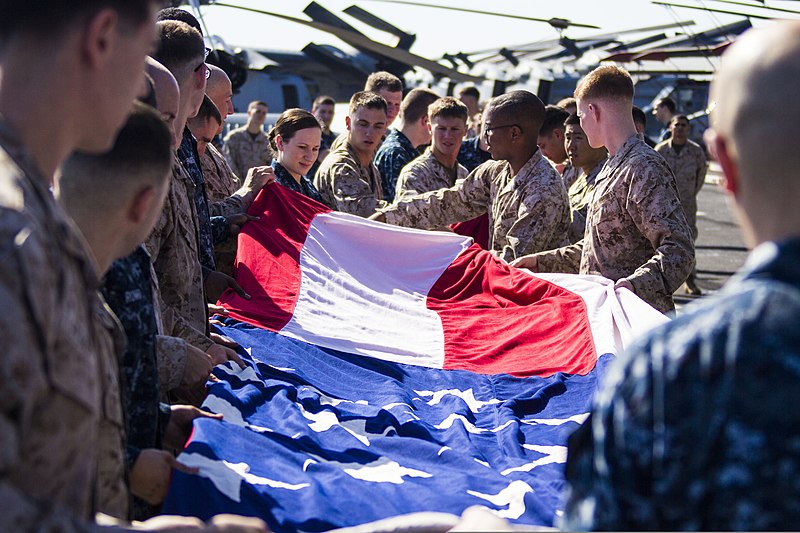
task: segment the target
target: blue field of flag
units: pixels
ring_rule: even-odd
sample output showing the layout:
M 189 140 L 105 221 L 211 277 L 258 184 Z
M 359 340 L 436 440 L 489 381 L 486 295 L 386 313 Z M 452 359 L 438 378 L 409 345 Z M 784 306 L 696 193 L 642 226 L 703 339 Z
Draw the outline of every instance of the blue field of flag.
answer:
M 511 522 L 551 526 L 560 507 L 567 438 L 587 416 L 599 375 L 612 356 L 602 356 L 594 370 L 585 376 L 554 375 L 547 378 L 518 378 L 506 375 L 485 375 L 410 366 L 324 349 L 229 319 L 221 332 L 242 344 L 249 366 L 243 371 L 232 364 L 214 370 L 221 382 L 212 384 L 204 408 L 224 415 L 224 421 L 201 419 L 196 421 L 193 436 L 179 461 L 200 468 L 200 475 L 175 474 L 163 512 L 207 518 L 223 512 L 263 517 L 275 531 L 323 531 L 418 511 L 436 511 L 458 514 L 471 505 L 484 505 Z

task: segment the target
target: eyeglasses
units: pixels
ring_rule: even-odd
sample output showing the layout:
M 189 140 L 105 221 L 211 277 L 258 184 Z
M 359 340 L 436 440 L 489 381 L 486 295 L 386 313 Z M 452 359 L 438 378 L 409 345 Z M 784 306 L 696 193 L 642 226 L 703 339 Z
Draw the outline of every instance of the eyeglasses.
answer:
M 208 79 L 210 78 L 210 70 L 205 62 L 212 49 L 208 47 L 204 47 L 204 58 L 203 62 L 194 69 L 194 72 L 199 72 L 201 68 L 205 68 L 205 78 Z
M 493 132 L 495 130 L 507 128 L 515 127 L 519 128 L 522 133 L 522 128 L 517 124 L 509 124 L 507 125 L 496 126 L 488 127 L 483 128 L 483 135 L 486 137 L 490 136 Z

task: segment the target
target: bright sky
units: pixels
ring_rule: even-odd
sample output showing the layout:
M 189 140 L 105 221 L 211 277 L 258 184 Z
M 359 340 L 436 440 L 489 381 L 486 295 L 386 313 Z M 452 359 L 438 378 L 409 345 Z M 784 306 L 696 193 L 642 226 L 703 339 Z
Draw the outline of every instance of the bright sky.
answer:
M 356 5 L 417 36 L 412 52 L 437 60 L 445 53 L 467 52 L 504 46 L 508 47 L 558 37 L 558 33 L 546 23 L 519 20 L 368 0 L 319 0 L 319 3 L 374 39 L 390 45 L 395 45 L 395 37 L 370 28 L 341 12 L 347 6 Z M 493 2 L 485 0 L 430 0 L 425 3 L 499 12 L 546 19 L 560 17 L 576 22 L 600 26 L 601 30 L 570 28 L 564 33 L 573 38 L 640 27 L 692 20 L 697 23 L 688 30 L 700 31 L 739 20 L 736 16 L 709 13 L 698 10 L 656 5 L 647 0 L 503 0 Z M 271 17 L 218 6 L 204 6 L 203 10 L 210 34 L 218 34 L 231 45 L 276 49 L 299 50 L 310 41 L 346 48 L 337 38 L 312 29 Z M 226 0 L 226 3 L 240 5 L 307 19 L 302 12 L 308 1 Z M 746 11 L 757 14 L 771 14 L 757 8 L 749 9 L 712 0 L 679 0 L 685 4 Z M 797 9 L 797 3 L 789 1 L 772 1 L 769 6 Z M 673 33 L 681 30 L 667 30 Z

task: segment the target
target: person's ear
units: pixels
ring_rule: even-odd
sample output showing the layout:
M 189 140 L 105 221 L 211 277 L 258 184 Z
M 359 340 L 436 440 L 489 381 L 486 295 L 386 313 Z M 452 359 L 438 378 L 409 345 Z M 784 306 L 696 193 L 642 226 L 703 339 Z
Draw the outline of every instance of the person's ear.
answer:
M 140 224 L 147 216 L 151 209 L 153 203 L 157 197 L 155 188 L 151 186 L 147 186 L 140 190 L 133 198 L 130 202 L 128 212 L 128 217 L 129 221 L 135 224 Z
M 553 130 L 553 133 L 557 140 L 561 142 L 562 143 L 564 143 L 564 132 L 561 128 L 557 128 Z
M 284 141 L 281 135 L 279 134 L 275 136 L 275 143 L 278 150 L 283 151 L 285 146 Z
M 110 59 L 115 44 L 114 42 L 118 37 L 118 14 L 113 9 L 100 9 L 88 22 L 84 28 L 81 39 L 82 49 L 84 59 L 90 67 L 96 68 Z
M 726 139 L 713 131 L 705 137 L 710 138 L 712 145 L 712 152 L 721 166 L 724 175 L 724 179 L 722 185 L 726 191 L 735 197 L 737 197 L 739 186 L 738 166 L 734 155 Z
M 349 115 L 345 117 L 345 123 L 347 131 L 351 131 L 351 118 Z

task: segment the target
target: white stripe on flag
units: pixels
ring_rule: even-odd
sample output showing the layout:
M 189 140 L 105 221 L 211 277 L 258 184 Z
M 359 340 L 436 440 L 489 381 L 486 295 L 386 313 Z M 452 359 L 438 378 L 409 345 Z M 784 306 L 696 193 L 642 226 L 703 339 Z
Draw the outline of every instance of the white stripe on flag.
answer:
M 441 321 L 437 313 L 426 308 L 426 299 L 430 289 L 442 273 L 459 254 L 473 243 L 471 238 L 443 232 L 435 232 L 389 226 L 346 214 L 334 212 L 317 215 L 313 220 L 300 255 L 301 288 L 292 318 L 282 330 L 281 334 L 328 348 L 370 356 L 390 361 L 440 369 L 444 361 L 444 339 Z

